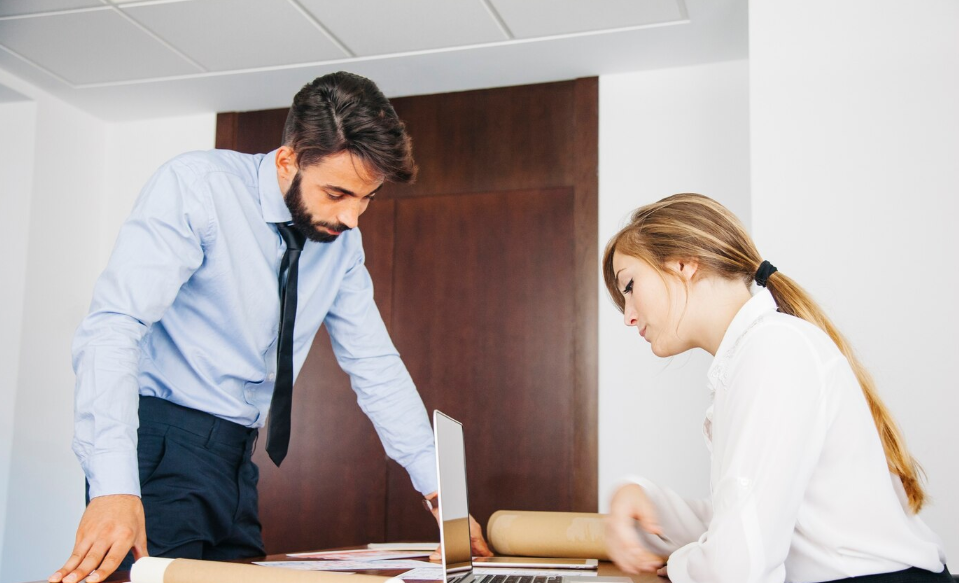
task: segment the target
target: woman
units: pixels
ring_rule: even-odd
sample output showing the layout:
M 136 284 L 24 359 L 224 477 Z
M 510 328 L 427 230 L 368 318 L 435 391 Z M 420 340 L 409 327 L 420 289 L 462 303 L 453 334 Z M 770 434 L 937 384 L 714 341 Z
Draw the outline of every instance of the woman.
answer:
M 608 244 L 602 261 L 606 287 L 624 315 L 627 326 L 635 326 L 657 356 L 667 357 L 700 347 L 715 356 L 707 376 L 714 403 L 707 411 L 703 430 L 712 455 L 710 499 L 690 502 L 642 478 L 619 488 L 613 496 L 606 532 L 610 557 L 627 573 L 657 570 L 675 583 L 710 581 L 736 583 L 859 581 L 872 583 L 941 581 L 952 583 L 938 537 L 916 516 L 925 501 L 918 468 L 868 375 L 841 334 L 803 290 L 762 257 L 739 220 L 723 206 L 705 196 L 680 193 L 636 210 L 629 223 Z M 755 296 L 749 291 L 754 281 L 759 287 Z

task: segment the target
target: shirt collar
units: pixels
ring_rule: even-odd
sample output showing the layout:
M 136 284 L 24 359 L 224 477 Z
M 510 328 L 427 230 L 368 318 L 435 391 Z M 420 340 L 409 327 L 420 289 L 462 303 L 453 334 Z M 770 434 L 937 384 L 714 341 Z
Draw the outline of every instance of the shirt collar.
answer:
M 287 223 L 291 221 L 292 217 L 279 187 L 275 163 L 277 149 L 261 157 L 258 169 L 258 185 L 261 209 L 264 220 L 270 223 Z
M 722 376 L 725 371 L 725 365 L 738 341 L 753 324 L 762 317 L 770 313 L 777 311 L 778 307 L 770 291 L 766 288 L 762 288 L 750 298 L 736 314 L 727 329 L 725 333 L 708 372 L 708 377 L 714 389 L 717 381 L 722 382 Z

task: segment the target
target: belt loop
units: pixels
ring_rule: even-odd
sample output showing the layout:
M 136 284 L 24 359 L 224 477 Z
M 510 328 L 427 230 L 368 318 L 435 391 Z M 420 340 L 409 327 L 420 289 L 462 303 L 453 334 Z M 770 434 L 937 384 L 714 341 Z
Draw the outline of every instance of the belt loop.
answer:
M 213 422 L 206 443 L 204 447 L 211 448 L 218 432 L 219 427 L 221 422 L 221 419 L 217 417 L 213 417 Z

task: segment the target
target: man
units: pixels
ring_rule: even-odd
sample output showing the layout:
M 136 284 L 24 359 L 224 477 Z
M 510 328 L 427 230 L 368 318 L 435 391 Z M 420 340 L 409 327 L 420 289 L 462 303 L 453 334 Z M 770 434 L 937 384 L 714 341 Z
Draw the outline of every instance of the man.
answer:
M 436 482 L 432 437 L 426 411 L 376 309 L 357 222 L 384 182 L 410 183 L 416 174 L 408 135 L 389 102 L 369 79 L 342 72 L 319 77 L 296 94 L 285 126 L 282 147 L 264 156 L 225 151 L 197 152 L 181 155 L 160 168 L 144 189 L 121 231 L 107 268 L 96 284 L 91 310 L 77 331 L 72 356 L 77 377 L 74 449 L 86 474 L 89 503 L 78 528 L 74 552 L 50 582 L 100 581 L 135 558 L 147 555 L 225 560 L 264 554 L 257 509 L 257 469 L 250 459 L 259 428 L 270 418 L 265 448 L 278 466 L 287 452 L 293 382 L 322 323 L 327 326 L 339 364 L 349 374 L 360 405 L 373 422 L 388 454 L 407 469 L 415 487 L 429 499 L 435 498 Z M 474 552 L 490 554 L 479 534 Z

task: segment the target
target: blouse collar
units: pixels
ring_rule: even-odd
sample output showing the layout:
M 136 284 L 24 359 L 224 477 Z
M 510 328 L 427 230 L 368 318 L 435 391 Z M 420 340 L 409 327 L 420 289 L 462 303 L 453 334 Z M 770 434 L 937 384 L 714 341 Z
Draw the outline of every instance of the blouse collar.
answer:
M 762 288 L 742 306 L 729 325 L 720 344 L 713 361 L 707 373 L 711 391 L 715 391 L 718 384 L 723 382 L 726 365 L 731 358 L 739 341 L 749 328 L 764 316 L 777 311 L 778 307 L 770 291 L 766 288 Z

